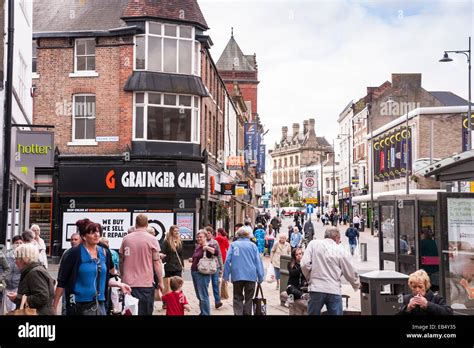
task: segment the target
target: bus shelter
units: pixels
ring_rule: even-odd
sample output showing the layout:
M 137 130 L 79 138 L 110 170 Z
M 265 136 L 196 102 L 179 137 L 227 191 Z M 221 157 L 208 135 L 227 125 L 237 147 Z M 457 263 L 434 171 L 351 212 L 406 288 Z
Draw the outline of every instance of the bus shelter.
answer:
M 440 256 L 439 247 L 441 234 L 437 224 L 437 195 L 440 190 L 413 190 L 414 192 L 408 196 L 404 194 L 390 195 L 380 195 L 377 200 L 379 219 L 379 265 L 381 270 L 392 270 L 406 274 L 410 274 L 416 270 L 422 268 L 426 270 L 430 277 L 433 290 L 440 290 Z
M 445 182 L 448 187 L 456 188 L 460 191 L 463 186 L 465 192 L 451 192 L 439 193 L 437 197 L 437 224 L 440 231 L 439 248 L 441 257 L 440 268 L 440 292 L 456 313 L 474 315 L 474 179 L 474 149 L 447 158 L 432 165 L 423 170 L 425 177 L 433 176 L 439 181 Z M 453 185 L 456 181 L 458 185 Z

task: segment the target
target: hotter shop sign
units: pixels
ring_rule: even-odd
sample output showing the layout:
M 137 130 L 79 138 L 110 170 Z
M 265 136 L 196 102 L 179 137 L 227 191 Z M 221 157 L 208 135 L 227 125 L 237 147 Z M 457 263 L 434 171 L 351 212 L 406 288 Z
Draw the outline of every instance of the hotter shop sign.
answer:
M 54 144 L 54 136 L 52 132 L 38 131 L 17 131 L 16 136 L 16 144 L 14 158 L 16 167 L 54 167 L 54 152 L 53 148 Z
M 105 194 L 115 194 L 132 193 L 136 194 L 177 193 L 202 193 L 205 186 L 204 176 L 201 163 L 190 163 L 167 166 L 140 167 L 122 166 L 118 167 L 112 166 L 98 166 L 84 167 L 68 166 L 59 168 L 59 190 L 63 193 L 90 194 L 98 193 Z

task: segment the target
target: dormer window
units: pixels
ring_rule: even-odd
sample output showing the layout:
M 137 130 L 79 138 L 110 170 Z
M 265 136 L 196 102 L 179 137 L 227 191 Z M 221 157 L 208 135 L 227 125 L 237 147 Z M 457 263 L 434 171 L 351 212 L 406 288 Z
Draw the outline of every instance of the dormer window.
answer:
M 145 70 L 170 73 L 190 74 L 199 75 L 200 43 L 194 40 L 195 35 L 195 31 L 194 27 L 188 26 L 158 23 L 159 22 L 146 22 L 146 35 L 139 35 L 135 37 L 135 70 Z

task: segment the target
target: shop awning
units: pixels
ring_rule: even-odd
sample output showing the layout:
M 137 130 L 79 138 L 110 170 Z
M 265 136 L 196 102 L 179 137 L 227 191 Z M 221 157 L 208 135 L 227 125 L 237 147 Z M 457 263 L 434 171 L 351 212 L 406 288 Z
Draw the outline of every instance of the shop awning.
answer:
M 410 193 L 409 197 L 412 198 L 416 197 L 416 196 L 425 198 L 426 199 L 433 198 L 431 199 L 436 199 L 438 192 L 446 192 L 446 190 L 418 189 L 410 189 Z M 406 192 L 405 188 L 400 190 L 395 190 L 383 192 L 378 192 L 373 194 L 374 201 L 378 201 L 376 199 L 391 196 L 397 196 L 397 198 L 403 199 L 403 196 L 406 196 Z M 372 196 L 368 195 L 363 195 L 359 196 L 352 197 L 352 203 L 366 202 L 370 202 Z

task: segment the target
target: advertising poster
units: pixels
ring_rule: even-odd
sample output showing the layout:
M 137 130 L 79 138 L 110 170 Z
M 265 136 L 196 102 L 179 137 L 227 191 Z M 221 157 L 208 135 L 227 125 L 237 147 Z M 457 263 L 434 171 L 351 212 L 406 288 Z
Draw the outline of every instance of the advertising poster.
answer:
M 136 216 L 141 213 L 148 215 L 148 222 L 149 226 L 155 230 L 155 235 L 160 243 L 164 240 L 165 236 L 169 229 L 174 223 L 174 213 L 170 212 L 164 212 L 142 211 L 139 212 L 137 211 L 133 213 L 133 221 L 135 221 Z
M 179 228 L 180 235 L 182 240 L 185 241 L 191 241 L 193 240 L 194 230 L 194 214 L 192 213 L 176 213 L 176 224 Z
M 75 226 L 76 221 L 87 218 L 96 223 L 100 223 L 103 228 L 103 237 L 109 238 L 109 247 L 113 249 L 119 249 L 121 244 L 122 238 L 126 235 L 129 227 L 132 226 L 131 213 L 125 210 L 115 209 L 75 209 L 77 210 L 68 211 L 63 213 L 63 221 L 62 248 L 66 249 L 70 248 L 70 236 L 77 231 L 76 224 Z
M 449 261 L 448 268 L 449 272 L 446 279 L 446 289 L 448 301 L 452 308 L 466 310 L 471 314 L 474 314 L 474 277 L 472 276 L 474 273 L 474 199 L 470 198 L 447 198 L 447 208 Z

